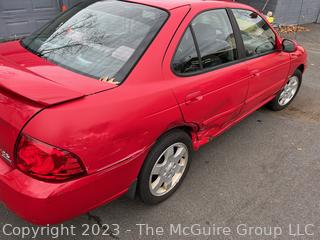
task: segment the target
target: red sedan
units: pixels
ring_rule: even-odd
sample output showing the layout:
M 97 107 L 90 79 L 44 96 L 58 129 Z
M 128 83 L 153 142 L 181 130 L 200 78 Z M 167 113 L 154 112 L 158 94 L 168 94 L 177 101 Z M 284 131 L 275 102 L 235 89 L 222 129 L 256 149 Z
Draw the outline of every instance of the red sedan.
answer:
M 58 223 L 89 211 L 126 193 L 131 196 L 139 195 L 141 200 L 148 204 L 156 204 L 170 197 L 179 187 L 187 173 L 193 152 L 265 104 L 272 110 L 282 110 L 290 104 L 298 93 L 306 66 L 306 51 L 292 40 L 283 40 L 258 12 L 247 6 L 226 1 L 178 0 L 161 0 L 103 1 L 95 0 L 82 3 L 64 13 L 30 36 L 21 40 L 0 44 L 0 199 L 15 213 L 28 221 L 39 224 Z

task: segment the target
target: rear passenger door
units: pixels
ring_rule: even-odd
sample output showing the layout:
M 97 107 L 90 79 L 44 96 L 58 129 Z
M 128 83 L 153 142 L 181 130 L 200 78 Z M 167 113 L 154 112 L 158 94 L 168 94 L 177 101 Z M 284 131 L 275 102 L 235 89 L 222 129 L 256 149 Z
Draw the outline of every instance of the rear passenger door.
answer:
M 244 59 L 247 63 L 250 72 L 253 76 L 250 80 L 248 95 L 248 99 L 246 101 L 246 107 L 244 108 L 244 112 L 248 112 L 257 107 L 258 107 L 280 90 L 287 80 L 290 64 L 290 58 L 289 53 L 282 52 L 277 45 L 277 36 L 266 21 L 256 13 L 248 10 L 240 9 L 232 9 L 232 11 L 240 30 L 241 37 L 243 41 L 245 53 Z
M 222 128 L 237 117 L 244 104 L 246 97 L 250 75 L 246 65 L 240 61 L 239 48 L 236 41 L 234 33 L 227 10 L 223 9 L 216 9 L 189 16 L 192 20 L 186 19 L 174 38 L 165 58 L 164 67 L 166 80 L 170 81 L 174 93 L 180 106 L 185 121 L 191 123 L 195 123 L 200 126 L 200 130 L 209 136 L 213 136 L 219 132 Z

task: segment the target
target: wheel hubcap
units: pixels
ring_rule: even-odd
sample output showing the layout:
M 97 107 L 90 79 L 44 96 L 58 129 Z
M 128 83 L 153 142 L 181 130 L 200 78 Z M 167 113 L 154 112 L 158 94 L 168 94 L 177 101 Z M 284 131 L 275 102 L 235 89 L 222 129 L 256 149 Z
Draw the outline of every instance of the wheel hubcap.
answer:
M 294 77 L 291 77 L 280 95 L 278 102 L 281 106 L 284 106 L 290 102 L 294 97 L 297 92 L 299 85 L 299 78 L 296 76 L 292 76 Z
M 186 168 L 188 161 L 188 149 L 186 145 L 182 143 L 175 143 L 166 149 L 160 156 L 157 160 L 151 172 L 149 183 L 149 187 L 151 192 L 154 196 L 162 196 L 166 194 L 174 188 L 180 180 Z

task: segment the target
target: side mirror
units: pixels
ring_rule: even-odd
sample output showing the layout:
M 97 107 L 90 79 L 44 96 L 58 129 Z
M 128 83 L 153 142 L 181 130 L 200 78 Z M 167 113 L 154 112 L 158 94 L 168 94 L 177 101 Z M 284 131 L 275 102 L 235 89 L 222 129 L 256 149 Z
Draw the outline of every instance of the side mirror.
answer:
M 284 39 L 282 43 L 282 50 L 285 52 L 291 53 L 296 51 L 298 47 L 297 43 L 293 41 L 288 39 Z

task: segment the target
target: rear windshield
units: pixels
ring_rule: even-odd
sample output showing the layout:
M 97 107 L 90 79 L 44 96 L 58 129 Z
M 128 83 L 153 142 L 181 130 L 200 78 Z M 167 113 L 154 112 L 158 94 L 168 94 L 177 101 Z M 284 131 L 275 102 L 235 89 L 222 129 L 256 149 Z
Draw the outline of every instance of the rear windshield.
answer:
M 98 1 L 87 1 L 74 7 L 61 15 L 41 29 L 30 36 L 22 40 L 22 45 L 33 53 L 70 70 L 104 81 L 111 81 L 115 83 L 121 83 L 144 52 L 168 17 L 168 13 L 160 9 L 134 3 L 114 0 Z

